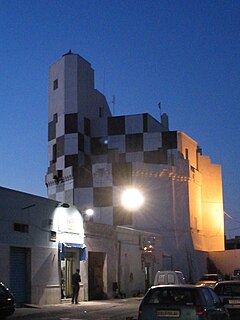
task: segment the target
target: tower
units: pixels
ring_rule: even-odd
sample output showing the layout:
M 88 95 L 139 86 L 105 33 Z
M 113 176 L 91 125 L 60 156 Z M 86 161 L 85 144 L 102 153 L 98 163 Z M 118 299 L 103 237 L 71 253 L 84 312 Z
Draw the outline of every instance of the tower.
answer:
M 91 159 L 90 155 L 91 151 L 91 135 L 97 135 L 98 129 L 107 127 L 100 124 L 107 121 L 107 116 L 111 115 L 109 107 L 105 98 L 99 91 L 94 88 L 94 72 L 90 63 L 80 56 L 69 51 L 65 54 L 49 68 L 48 97 L 48 171 L 46 177 L 46 183 L 48 190 L 48 197 L 52 199 L 73 204 L 77 202 L 76 196 L 78 188 L 92 187 Z

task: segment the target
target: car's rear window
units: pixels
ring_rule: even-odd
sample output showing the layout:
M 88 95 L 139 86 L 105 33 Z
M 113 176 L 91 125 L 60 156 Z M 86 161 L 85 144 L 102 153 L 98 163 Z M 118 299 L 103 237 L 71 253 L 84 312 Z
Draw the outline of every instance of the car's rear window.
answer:
M 144 300 L 145 303 L 154 304 L 162 304 L 189 305 L 195 305 L 196 298 L 197 292 L 196 294 L 196 290 L 187 288 L 172 288 L 168 287 L 170 288 L 156 288 L 152 290 L 150 290 Z
M 240 295 L 240 284 L 223 284 L 219 285 L 215 288 L 215 292 L 218 294 L 223 295 L 228 295 L 233 296 Z
M 218 276 L 212 275 L 207 275 L 209 276 L 204 276 L 199 280 L 203 281 L 205 280 L 208 281 L 218 281 Z

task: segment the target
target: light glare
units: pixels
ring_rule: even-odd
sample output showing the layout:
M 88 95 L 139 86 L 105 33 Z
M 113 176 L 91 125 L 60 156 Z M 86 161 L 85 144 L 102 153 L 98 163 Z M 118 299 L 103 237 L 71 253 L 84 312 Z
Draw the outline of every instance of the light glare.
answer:
M 136 210 L 143 204 L 144 200 L 142 194 L 136 189 L 132 188 L 124 191 L 122 195 L 122 204 L 126 209 L 131 210 Z

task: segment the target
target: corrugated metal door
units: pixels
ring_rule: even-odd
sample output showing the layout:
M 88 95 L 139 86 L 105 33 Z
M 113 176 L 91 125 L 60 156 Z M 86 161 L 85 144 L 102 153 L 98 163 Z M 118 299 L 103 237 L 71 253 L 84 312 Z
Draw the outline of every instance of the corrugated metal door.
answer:
M 26 279 L 26 268 L 27 252 L 27 248 L 11 247 L 10 256 L 10 289 L 14 296 L 16 305 L 18 306 L 22 306 L 26 301 Z

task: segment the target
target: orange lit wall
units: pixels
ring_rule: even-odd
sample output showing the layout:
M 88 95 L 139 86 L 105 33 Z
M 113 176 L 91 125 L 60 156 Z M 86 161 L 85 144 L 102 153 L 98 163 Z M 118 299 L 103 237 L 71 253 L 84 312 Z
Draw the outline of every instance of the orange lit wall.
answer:
M 178 132 L 178 146 L 180 151 L 186 160 L 186 148 L 189 162 L 189 181 L 188 185 L 189 189 L 189 210 L 191 231 L 195 250 L 211 252 L 209 251 L 220 251 L 224 250 L 224 215 L 223 204 L 221 165 L 212 164 L 208 156 L 203 156 L 197 152 L 197 143 L 185 134 Z

